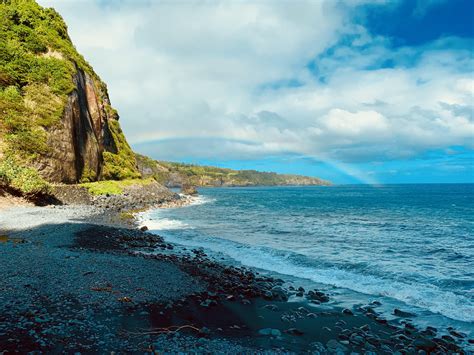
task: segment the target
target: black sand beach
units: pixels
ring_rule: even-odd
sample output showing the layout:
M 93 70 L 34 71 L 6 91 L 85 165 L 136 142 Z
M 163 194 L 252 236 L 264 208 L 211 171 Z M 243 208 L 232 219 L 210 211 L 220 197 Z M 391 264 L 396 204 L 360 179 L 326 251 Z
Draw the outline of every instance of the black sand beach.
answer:
M 113 213 L 89 206 L 59 206 L 55 207 L 18 207 L 1 211 L 0 267 L 3 273 L 0 282 L 0 352 L 76 352 L 87 353 L 122 352 L 141 353 L 145 352 L 250 353 L 280 352 L 285 353 L 379 353 L 383 354 L 462 353 L 466 339 L 454 330 L 448 335 L 438 335 L 435 328 L 417 329 L 410 322 L 410 315 L 400 311 L 398 320 L 389 322 L 379 316 L 376 303 L 345 309 L 332 305 L 330 296 L 318 291 L 289 286 L 285 282 L 249 269 L 222 264 L 209 257 L 201 250 L 190 250 L 168 243 L 160 237 L 138 229 L 129 224 L 117 225 Z

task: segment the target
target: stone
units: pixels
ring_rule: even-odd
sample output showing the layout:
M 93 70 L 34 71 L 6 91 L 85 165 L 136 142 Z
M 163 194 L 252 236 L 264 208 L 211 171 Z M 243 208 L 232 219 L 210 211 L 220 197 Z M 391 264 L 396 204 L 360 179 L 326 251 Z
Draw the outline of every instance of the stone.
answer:
M 280 286 L 274 286 L 271 290 L 272 294 L 274 299 L 281 301 L 286 301 L 288 300 L 288 296 L 286 291 Z
M 400 310 L 400 309 L 395 308 L 393 311 L 393 315 L 400 317 L 405 318 L 415 317 L 416 315 L 412 313 Z
M 300 336 L 304 334 L 303 332 L 296 328 L 290 328 L 286 330 L 285 329 L 285 333 L 292 335 Z
M 330 350 L 334 352 L 335 352 L 338 350 L 342 351 L 346 351 L 347 349 L 347 347 L 337 341 L 333 339 L 332 339 L 327 342 L 326 347 Z
M 351 311 L 352 310 L 345 308 L 347 309 L 344 309 L 343 308 L 342 313 L 346 315 L 351 315 L 351 316 L 355 314 Z

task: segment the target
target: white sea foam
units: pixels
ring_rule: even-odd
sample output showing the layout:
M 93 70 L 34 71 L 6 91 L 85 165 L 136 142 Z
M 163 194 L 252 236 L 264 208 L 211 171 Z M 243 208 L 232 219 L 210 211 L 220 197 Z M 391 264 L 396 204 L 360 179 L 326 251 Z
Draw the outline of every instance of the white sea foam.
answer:
M 359 274 L 355 272 L 331 268 L 316 268 L 297 263 L 298 255 L 291 252 L 262 247 L 258 247 L 246 245 L 219 238 L 198 237 L 194 238 L 184 238 L 173 236 L 167 236 L 167 240 L 180 244 L 193 247 L 202 247 L 212 252 L 223 254 L 245 265 L 295 277 L 308 279 L 318 283 L 330 285 L 372 295 L 389 297 L 405 303 L 409 305 L 419 307 L 443 315 L 452 319 L 468 322 L 474 322 L 474 302 L 468 298 L 448 291 L 442 290 L 431 284 L 415 284 L 381 278 L 368 274 Z
M 190 204 L 187 206 L 191 206 L 202 205 L 207 203 L 211 203 L 216 201 L 215 199 L 207 197 L 200 195 L 196 196 L 190 196 L 192 197 L 186 196 L 186 197 L 190 199 Z M 183 196 L 181 193 L 180 196 Z
M 157 217 L 157 215 L 152 213 L 154 211 L 147 211 L 136 214 L 136 218 L 140 227 L 146 226 L 149 230 L 153 231 L 174 230 L 179 229 L 183 229 L 192 228 L 187 224 L 178 220 L 167 218 L 163 218 Z

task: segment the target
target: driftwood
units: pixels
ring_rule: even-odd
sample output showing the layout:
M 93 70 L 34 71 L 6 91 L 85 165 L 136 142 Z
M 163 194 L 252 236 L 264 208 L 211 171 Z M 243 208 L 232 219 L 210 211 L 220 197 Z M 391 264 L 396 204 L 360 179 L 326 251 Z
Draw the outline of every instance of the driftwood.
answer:
M 165 334 L 170 333 L 175 333 L 180 331 L 184 329 L 190 329 L 199 332 L 202 330 L 192 325 L 183 325 L 181 326 L 173 326 L 161 328 L 155 328 L 143 331 L 134 332 L 128 331 L 124 331 L 126 334 L 134 336 L 153 335 Z

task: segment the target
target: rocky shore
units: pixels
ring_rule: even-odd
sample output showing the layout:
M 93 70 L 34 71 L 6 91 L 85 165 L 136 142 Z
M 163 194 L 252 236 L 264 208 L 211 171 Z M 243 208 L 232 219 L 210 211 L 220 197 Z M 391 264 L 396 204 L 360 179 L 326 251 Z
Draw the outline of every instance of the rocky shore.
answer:
M 123 221 L 121 205 L 110 197 L 88 205 L 10 208 L 1 212 L 0 219 L 0 336 L 0 352 L 71 352 L 88 353 L 121 352 L 142 353 L 146 352 L 249 353 L 308 353 L 423 354 L 468 353 L 467 348 L 473 342 L 453 328 L 446 332 L 430 327 L 418 330 L 411 321 L 413 315 L 400 310 L 394 310 L 396 321 L 387 321 L 377 312 L 378 302 L 341 308 L 333 304 L 331 295 L 314 289 L 308 290 L 247 268 L 227 265 L 210 257 L 202 250 L 186 248 L 168 243 L 161 237 L 136 228 L 132 220 Z M 175 197 L 160 202 L 168 207 L 190 202 L 189 198 Z

